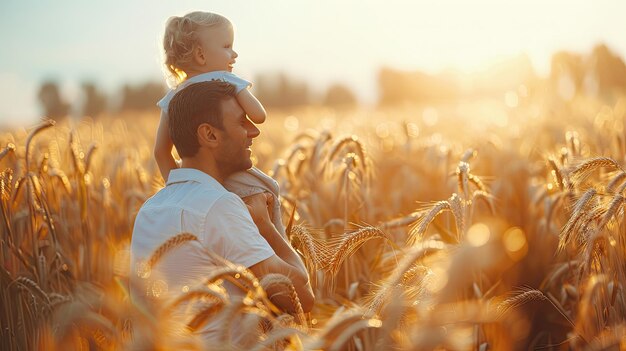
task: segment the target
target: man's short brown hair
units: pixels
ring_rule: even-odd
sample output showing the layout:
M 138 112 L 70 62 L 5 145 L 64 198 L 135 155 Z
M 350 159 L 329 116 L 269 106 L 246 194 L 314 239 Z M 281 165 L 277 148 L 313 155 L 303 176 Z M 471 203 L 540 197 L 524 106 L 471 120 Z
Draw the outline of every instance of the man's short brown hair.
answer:
M 185 87 L 173 97 L 169 105 L 168 111 L 169 125 L 169 133 L 172 141 L 180 157 L 193 157 L 198 151 L 200 146 L 198 141 L 197 130 L 201 124 L 207 123 L 223 131 L 222 101 L 235 97 L 235 86 L 225 82 L 218 81 L 203 82 L 195 83 Z

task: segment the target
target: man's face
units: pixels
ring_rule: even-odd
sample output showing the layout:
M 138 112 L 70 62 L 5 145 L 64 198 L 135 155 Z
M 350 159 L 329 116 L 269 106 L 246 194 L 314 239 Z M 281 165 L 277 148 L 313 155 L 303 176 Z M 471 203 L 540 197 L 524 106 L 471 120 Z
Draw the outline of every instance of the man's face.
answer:
M 215 157 L 219 171 L 222 175 L 227 176 L 236 172 L 246 170 L 252 167 L 251 152 L 252 139 L 258 136 L 260 133 L 259 129 L 248 119 L 244 111 L 239 105 L 235 98 L 231 98 L 222 102 L 222 106 L 223 124 L 224 130 L 217 130 L 216 134 L 219 138 L 219 144 L 218 151 Z

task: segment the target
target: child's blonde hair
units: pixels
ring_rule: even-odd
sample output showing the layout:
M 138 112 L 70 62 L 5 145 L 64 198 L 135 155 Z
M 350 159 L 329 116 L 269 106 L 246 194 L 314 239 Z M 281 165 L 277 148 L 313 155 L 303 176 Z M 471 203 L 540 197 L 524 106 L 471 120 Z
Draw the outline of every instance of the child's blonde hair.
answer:
M 167 21 L 163 41 L 165 73 L 170 86 L 175 86 L 184 81 L 187 77 L 186 69 L 188 69 L 193 57 L 193 52 L 197 45 L 198 40 L 197 33 L 200 29 L 223 24 L 231 25 L 230 21 L 223 16 L 215 13 L 196 11 L 187 14 L 181 17 L 177 16 L 170 17 Z

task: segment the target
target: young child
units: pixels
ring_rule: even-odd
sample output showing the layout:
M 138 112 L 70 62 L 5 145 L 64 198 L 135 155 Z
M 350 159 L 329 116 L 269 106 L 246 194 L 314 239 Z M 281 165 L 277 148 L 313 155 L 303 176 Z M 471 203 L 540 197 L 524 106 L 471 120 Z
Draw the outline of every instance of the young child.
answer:
M 236 99 L 251 121 L 257 124 L 265 122 L 266 112 L 260 101 L 249 91 L 251 83 L 233 74 L 232 71 L 238 55 L 233 49 L 234 31 L 231 22 L 226 18 L 218 14 L 206 12 L 191 12 L 182 17 L 172 16 L 166 23 L 163 45 L 165 56 L 164 62 L 167 70 L 169 85 L 173 87 L 157 104 L 161 109 L 161 117 L 154 149 L 154 155 L 164 180 L 168 178 L 170 170 L 177 167 L 172 151 L 173 145 L 169 133 L 169 124 L 167 114 L 169 103 L 175 94 L 190 84 L 204 81 L 221 80 L 236 85 Z M 224 186 L 230 191 L 244 197 L 267 191 L 273 195 L 272 221 L 280 233 L 285 235 L 281 217 L 278 185 L 276 181 L 254 167 L 247 171 L 235 173 L 226 180 Z

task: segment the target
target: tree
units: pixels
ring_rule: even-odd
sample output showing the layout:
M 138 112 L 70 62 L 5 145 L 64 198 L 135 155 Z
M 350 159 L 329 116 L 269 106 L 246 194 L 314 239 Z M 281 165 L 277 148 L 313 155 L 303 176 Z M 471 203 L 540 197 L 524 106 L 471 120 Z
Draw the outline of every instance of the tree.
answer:
M 127 84 L 122 87 L 122 100 L 121 109 L 122 111 L 131 110 L 135 111 L 139 110 L 156 109 L 156 104 L 164 95 L 166 91 L 164 87 L 161 83 L 152 82 L 148 82 L 140 85 L 132 86 Z
M 86 116 L 95 117 L 99 115 L 106 110 L 106 106 L 107 100 L 105 95 L 100 92 L 94 83 L 90 82 L 84 82 L 82 86 L 84 97 L 84 103 L 82 107 L 82 116 Z
M 626 89 L 626 65 L 620 56 L 615 54 L 604 44 L 599 44 L 593 50 L 589 61 L 590 71 L 596 76 L 600 91 L 607 92 L 616 89 Z
M 39 90 L 38 97 L 43 107 L 44 113 L 47 117 L 55 120 L 59 120 L 67 116 L 70 108 L 70 105 L 62 99 L 59 90 L 57 83 L 52 81 L 45 81 L 41 86 Z
M 584 62 L 582 56 L 577 54 L 562 51 L 554 54 L 551 59 L 550 80 L 552 86 L 552 90 L 557 92 L 563 97 L 572 97 L 578 92 L 580 92 L 585 74 Z
M 279 107 L 284 108 L 305 105 L 310 103 L 309 89 L 306 83 L 294 80 L 283 73 L 277 74 L 261 75 L 256 77 L 254 86 L 253 86 L 255 94 L 260 101 L 267 107 Z
M 332 84 L 328 89 L 324 100 L 324 104 L 329 106 L 338 107 L 351 107 L 356 105 L 357 101 L 355 96 L 351 90 L 347 86 L 340 84 Z
M 390 105 L 407 102 L 418 102 L 438 100 L 454 99 L 459 96 L 459 88 L 454 75 L 441 74 L 439 75 L 431 75 L 419 71 L 407 72 L 384 67 L 380 69 L 378 76 L 379 99 L 380 105 Z

